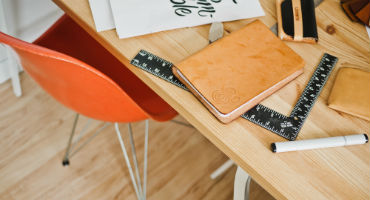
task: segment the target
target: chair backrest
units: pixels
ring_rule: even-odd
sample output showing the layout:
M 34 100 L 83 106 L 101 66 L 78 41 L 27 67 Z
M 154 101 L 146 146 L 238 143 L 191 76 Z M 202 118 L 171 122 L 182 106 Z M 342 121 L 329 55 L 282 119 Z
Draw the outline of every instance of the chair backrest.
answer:
M 74 58 L 58 52 L 32 44 L 22 41 L 0 32 L 0 42 L 12 47 L 17 53 L 24 69 L 38 84 L 52 96 L 61 103 L 79 113 L 95 119 L 112 122 L 131 122 L 145 119 L 149 117 L 147 113 L 143 110 L 109 77 L 87 64 Z

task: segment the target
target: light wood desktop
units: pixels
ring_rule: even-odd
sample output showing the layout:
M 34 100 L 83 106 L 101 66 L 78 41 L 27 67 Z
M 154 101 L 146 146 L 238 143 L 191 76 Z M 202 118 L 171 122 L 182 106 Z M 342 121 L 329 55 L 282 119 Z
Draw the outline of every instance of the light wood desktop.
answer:
M 285 139 L 246 120 L 241 118 L 227 125 L 221 123 L 191 94 L 167 82 L 145 72 L 129 64 L 130 60 L 137 54 L 140 49 L 144 49 L 170 61 L 175 64 L 208 45 L 208 37 L 209 25 L 174 30 L 126 39 L 119 39 L 114 30 L 96 33 L 91 12 L 89 7 L 88 0 L 53 0 L 60 7 L 132 71 L 172 106 L 207 138 L 248 173 L 264 188 L 277 199 L 368 199 L 370 195 L 370 153 L 369 144 L 362 145 L 276 154 L 271 152 L 270 147 L 271 142 L 285 141 Z M 339 61 L 298 136 L 297 140 L 362 133 L 369 133 L 369 122 L 332 110 L 325 105 L 338 69 L 344 66 L 350 66 L 370 71 L 370 42 L 364 26 L 350 21 L 341 9 L 339 0 L 325 0 L 316 10 L 316 16 L 318 27 L 319 43 L 314 45 L 310 44 L 285 42 L 304 59 L 306 63 L 303 74 L 273 95 L 261 103 L 284 114 L 289 114 L 324 52 L 337 56 Z M 275 0 L 260 0 L 267 16 L 259 18 L 269 27 L 276 23 Z M 224 23 L 225 34 L 237 30 L 253 19 Z

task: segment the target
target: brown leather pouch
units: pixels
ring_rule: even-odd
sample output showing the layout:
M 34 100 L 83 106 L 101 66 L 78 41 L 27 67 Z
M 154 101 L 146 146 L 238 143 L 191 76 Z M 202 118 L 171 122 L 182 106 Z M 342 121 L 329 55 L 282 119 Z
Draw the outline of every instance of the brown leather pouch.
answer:
M 361 22 L 365 24 L 366 26 L 370 26 L 370 1 L 368 0 L 341 0 L 341 5 L 343 9 L 349 18 L 353 21 L 357 22 Z
M 346 67 L 340 69 L 336 78 L 335 82 L 328 100 L 328 106 L 333 109 L 353 115 L 369 121 L 370 121 L 370 73 L 362 70 L 353 68 Z
M 278 34 L 280 39 L 284 40 L 301 42 L 312 43 L 316 43 L 318 40 L 317 27 L 315 15 L 315 9 L 313 0 L 276 0 L 277 13 L 278 27 Z

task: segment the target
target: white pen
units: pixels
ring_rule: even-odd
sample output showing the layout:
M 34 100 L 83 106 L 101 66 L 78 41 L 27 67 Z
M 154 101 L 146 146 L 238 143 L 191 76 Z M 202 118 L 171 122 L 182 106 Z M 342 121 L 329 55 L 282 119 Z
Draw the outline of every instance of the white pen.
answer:
M 302 140 L 294 141 L 280 142 L 276 142 L 271 144 L 271 149 L 272 151 L 277 153 L 282 152 L 294 151 L 303 150 L 313 149 L 324 148 L 332 147 L 345 146 L 351 145 L 364 144 L 368 142 L 368 136 L 365 134 L 358 134 L 354 135 L 342 136 L 323 138 L 316 139 Z

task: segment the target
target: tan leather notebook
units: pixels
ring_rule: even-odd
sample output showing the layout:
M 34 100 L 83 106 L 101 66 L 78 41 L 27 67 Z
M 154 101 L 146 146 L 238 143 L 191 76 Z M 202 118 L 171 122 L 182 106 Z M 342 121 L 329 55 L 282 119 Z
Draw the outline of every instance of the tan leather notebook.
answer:
M 223 123 L 227 123 L 235 119 L 267 97 L 303 72 L 304 63 L 303 59 L 279 39 L 260 21 L 256 20 L 238 31 L 233 32 L 227 36 L 209 45 L 205 48 L 179 63 L 172 68 L 173 72 L 206 107 Z

